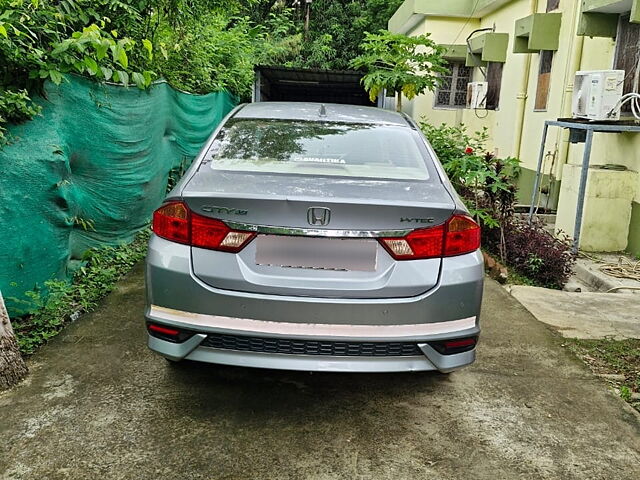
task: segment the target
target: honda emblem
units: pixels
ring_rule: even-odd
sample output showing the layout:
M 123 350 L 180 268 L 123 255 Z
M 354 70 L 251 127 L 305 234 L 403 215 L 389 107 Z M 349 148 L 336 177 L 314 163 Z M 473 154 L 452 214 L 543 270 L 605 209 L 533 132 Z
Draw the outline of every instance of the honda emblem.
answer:
M 321 207 L 310 207 L 307 212 L 307 219 L 309 224 L 315 226 L 324 226 L 329 224 L 331 216 L 331 212 L 329 208 Z

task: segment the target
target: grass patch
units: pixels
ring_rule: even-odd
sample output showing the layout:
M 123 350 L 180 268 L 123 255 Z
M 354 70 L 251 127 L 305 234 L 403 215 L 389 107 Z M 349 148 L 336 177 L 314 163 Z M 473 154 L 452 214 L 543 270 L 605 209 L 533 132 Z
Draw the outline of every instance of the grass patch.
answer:
M 590 366 L 595 374 L 611 374 L 620 375 L 620 380 L 612 379 L 620 396 L 640 412 L 640 399 L 633 395 L 640 393 L 640 339 L 627 339 L 623 340 L 601 339 L 595 340 L 567 339 L 566 344 L 577 356 Z
M 145 257 L 150 233 L 148 229 L 137 234 L 133 242 L 115 247 L 101 247 L 88 250 L 83 258 L 85 264 L 74 273 L 71 282 L 60 280 L 52 280 L 45 283 L 47 295 L 43 296 L 38 290 L 26 293 L 27 299 L 18 301 L 29 306 L 33 312 L 11 320 L 22 354 L 31 355 L 51 338 L 58 334 L 67 323 L 76 319 L 80 314 L 94 310 L 100 300 L 113 290 L 118 280 L 131 270 L 134 265 Z
M 514 285 L 539 286 L 542 286 L 538 284 L 537 285 L 536 281 L 528 277 L 517 272 L 511 267 L 507 266 L 508 276 L 507 283 Z

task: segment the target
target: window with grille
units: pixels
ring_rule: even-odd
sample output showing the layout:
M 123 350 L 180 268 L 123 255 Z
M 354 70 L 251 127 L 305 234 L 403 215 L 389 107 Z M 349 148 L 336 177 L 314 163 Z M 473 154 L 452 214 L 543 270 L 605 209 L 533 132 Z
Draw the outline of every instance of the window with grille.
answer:
M 546 12 L 549 12 L 558 9 L 559 7 L 560 0 L 547 0 L 547 3 Z
M 623 93 L 639 92 L 640 74 L 640 24 L 634 23 L 630 23 L 630 15 L 621 15 L 619 19 L 616 42 L 616 49 L 614 61 L 614 69 L 625 70 Z M 630 111 L 631 107 L 629 102 L 622 106 L 622 111 Z
M 448 74 L 443 76 L 441 85 L 436 91 L 436 107 L 464 108 L 466 104 L 467 88 L 467 84 L 471 81 L 472 71 L 472 67 L 466 67 L 464 62 L 450 62 L 447 66 L 450 70 Z
M 499 106 L 500 93 L 503 68 L 504 64 L 499 62 L 490 62 L 487 67 L 486 74 L 486 80 L 488 84 L 487 88 L 486 103 L 486 110 L 496 110 Z
M 546 110 L 547 106 L 550 86 L 550 79 L 554 52 L 549 50 L 545 50 L 540 52 L 540 60 L 537 87 L 534 109 L 537 110 Z

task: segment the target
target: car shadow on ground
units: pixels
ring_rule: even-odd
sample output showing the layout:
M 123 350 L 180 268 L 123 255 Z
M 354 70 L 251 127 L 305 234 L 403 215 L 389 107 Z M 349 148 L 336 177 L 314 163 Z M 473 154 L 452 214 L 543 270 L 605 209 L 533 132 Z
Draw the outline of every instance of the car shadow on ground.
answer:
M 359 411 L 375 405 L 388 405 L 415 401 L 417 392 L 427 394 L 442 390 L 452 381 L 451 375 L 434 372 L 382 373 L 345 373 L 311 372 L 259 369 L 184 361 L 176 364 L 167 361 L 164 380 L 175 388 L 187 394 L 172 396 L 177 409 L 188 408 L 192 416 L 209 415 L 214 404 L 216 410 L 231 410 L 240 415 L 248 413 L 279 417 L 295 411 L 297 416 L 307 410 L 309 414 L 316 414 L 319 410 L 344 411 L 347 416 L 350 409 L 357 405 Z

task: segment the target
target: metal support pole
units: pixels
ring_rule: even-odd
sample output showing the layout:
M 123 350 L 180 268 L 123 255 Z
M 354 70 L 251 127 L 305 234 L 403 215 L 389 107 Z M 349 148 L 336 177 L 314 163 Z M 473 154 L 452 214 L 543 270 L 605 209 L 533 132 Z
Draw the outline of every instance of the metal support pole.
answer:
M 576 216 L 574 230 L 574 241 L 572 250 L 575 255 L 578 251 L 581 229 L 584 204 L 588 174 L 593 135 L 594 133 L 593 129 L 587 129 L 587 133 L 586 138 L 583 156 L 581 175 L 578 195 Z
M 529 212 L 528 218 L 528 222 L 531 223 L 532 218 L 535 206 L 537 201 L 538 191 L 540 184 L 540 178 L 542 174 L 542 165 L 544 157 L 544 152 L 546 141 L 548 129 L 548 122 L 545 122 L 544 126 L 537 167 L 535 180 L 534 185 Z

